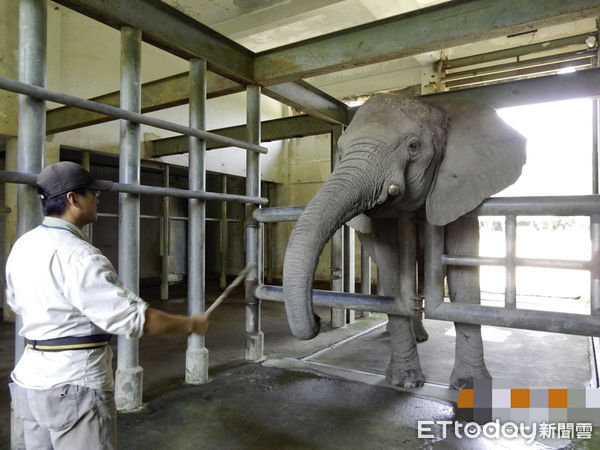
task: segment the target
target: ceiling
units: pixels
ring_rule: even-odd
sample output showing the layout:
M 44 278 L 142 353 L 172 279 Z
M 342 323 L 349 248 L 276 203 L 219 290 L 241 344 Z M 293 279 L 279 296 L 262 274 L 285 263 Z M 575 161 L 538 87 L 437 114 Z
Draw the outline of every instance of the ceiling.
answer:
M 144 41 L 186 59 L 201 58 L 206 60 L 209 68 L 208 98 L 244 90 L 247 84 L 256 83 L 262 86 L 262 93 L 313 116 L 332 123 L 345 124 L 349 121 L 348 104 L 358 97 L 377 92 L 424 86 L 425 94 L 447 90 L 443 77 L 452 76 L 455 84 L 471 86 L 558 72 L 567 66 L 589 67 L 595 59 L 597 43 L 588 39 L 596 30 L 596 18 L 600 16 L 600 0 L 502 0 L 289 0 L 53 0 L 117 29 L 126 25 L 141 29 Z M 187 73 L 153 82 L 152 90 L 142 86 L 142 113 L 187 102 Z M 106 119 L 73 118 L 67 109 L 56 111 L 57 131 L 99 122 Z M 462 58 L 483 54 L 483 62 L 465 64 Z M 99 101 L 118 101 L 116 92 Z M 503 75 L 497 75 L 498 70 L 489 66 L 501 66 Z M 579 36 L 566 42 L 561 40 L 574 35 Z M 453 61 L 459 68 L 448 68 Z M 526 67 L 526 59 L 534 68 Z M 146 90 L 148 106 L 144 106 Z

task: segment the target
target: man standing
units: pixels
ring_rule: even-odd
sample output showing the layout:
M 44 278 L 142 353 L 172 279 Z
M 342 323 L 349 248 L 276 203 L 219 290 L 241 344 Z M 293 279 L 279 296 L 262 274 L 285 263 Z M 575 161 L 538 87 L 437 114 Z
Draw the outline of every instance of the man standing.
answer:
M 13 246 L 6 264 L 7 303 L 22 319 L 22 328 L 17 332 L 25 338 L 25 350 L 11 375 L 13 381 L 10 385 L 14 414 L 23 421 L 26 448 L 83 449 L 116 449 L 116 416 L 110 335 L 114 333 L 137 339 L 144 334 L 189 333 L 205 334 L 208 327 L 208 317 L 204 315 L 185 316 L 168 314 L 152 308 L 137 295 L 123 288 L 111 263 L 100 251 L 89 243 L 81 227 L 96 221 L 99 192 L 111 189 L 112 181 L 97 180 L 79 165 L 69 162 L 59 162 L 44 169 L 38 176 L 36 186 L 41 198 L 45 218 L 41 225 L 20 237 Z

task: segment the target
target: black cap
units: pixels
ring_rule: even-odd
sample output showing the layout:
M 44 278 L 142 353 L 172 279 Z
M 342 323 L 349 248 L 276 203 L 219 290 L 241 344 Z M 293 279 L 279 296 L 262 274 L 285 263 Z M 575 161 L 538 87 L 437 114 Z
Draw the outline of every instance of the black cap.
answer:
M 73 162 L 63 161 L 51 165 L 43 169 L 37 178 L 37 185 L 38 189 L 43 196 L 47 198 L 51 198 L 77 189 L 85 188 L 96 191 L 106 191 L 111 189 L 113 185 L 113 181 L 103 180 L 97 180 L 86 170 L 79 165 Z

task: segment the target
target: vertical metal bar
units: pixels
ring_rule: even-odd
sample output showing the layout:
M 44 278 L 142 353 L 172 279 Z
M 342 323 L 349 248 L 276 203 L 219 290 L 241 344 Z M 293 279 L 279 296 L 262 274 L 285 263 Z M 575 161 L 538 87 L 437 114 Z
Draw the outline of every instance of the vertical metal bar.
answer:
M 161 245 L 161 300 L 168 300 L 169 296 L 169 268 L 170 246 L 170 196 L 163 196 L 162 201 L 162 222 Z M 163 168 L 163 187 L 168 188 L 170 185 L 170 167 L 166 163 Z
M 417 293 L 416 253 L 417 243 L 416 225 L 412 213 L 403 213 L 399 218 L 399 234 L 398 239 L 401 244 L 399 257 L 400 259 L 400 266 L 399 270 L 400 278 L 400 303 L 414 307 Z
M 441 259 L 443 255 L 444 247 L 444 227 L 436 226 L 429 224 L 425 224 L 425 270 L 424 291 L 426 300 L 425 305 L 426 315 L 437 308 L 444 300 L 444 277 L 445 271 Z
M 120 278 L 125 288 L 134 292 L 139 292 L 139 251 L 140 205 L 139 195 L 119 193 L 119 253 L 118 262 Z M 132 339 L 119 335 L 118 344 L 118 367 L 116 373 L 115 400 L 118 410 L 129 411 L 139 409 L 142 404 L 142 385 L 143 369 L 139 365 L 139 344 L 137 339 Z M 122 27 L 121 32 L 121 91 L 120 98 L 121 108 L 139 113 L 141 101 L 141 31 L 130 27 Z M 120 120 L 120 139 L 119 182 L 129 184 L 140 184 L 140 125 L 126 120 Z
M 46 74 L 47 0 L 21 0 L 19 4 L 19 81 L 38 86 L 45 87 Z M 43 169 L 45 146 L 46 116 L 46 102 L 23 95 L 19 95 L 17 168 L 19 172 L 38 173 Z M 17 185 L 17 233 L 18 237 L 40 224 L 42 217 L 39 199 L 35 187 L 24 185 Z M 11 409 L 11 448 L 20 448 L 24 446 L 23 429 L 23 422 L 15 416 Z M 18 314 L 15 318 L 15 340 L 14 347 L 15 361 L 19 360 L 24 350 L 24 340 L 16 333 L 22 326 L 22 319 Z
M 205 209 L 205 200 L 197 199 L 188 199 L 188 315 L 198 314 L 205 310 Z M 206 129 L 206 61 L 199 59 L 191 59 L 190 64 L 189 95 L 190 99 L 189 116 L 190 127 L 202 130 Z M 185 382 L 192 384 L 199 384 L 208 381 L 208 351 L 205 347 L 205 340 L 204 336 L 193 334 L 188 337 L 188 345 L 186 353 L 186 359 Z M 206 180 L 204 159 L 205 159 L 206 144 L 205 140 L 189 136 L 189 190 L 205 192 Z
M 592 145 L 592 194 L 599 194 L 599 183 L 598 166 L 599 160 L 598 151 L 599 139 L 598 135 L 599 131 L 599 126 L 598 122 L 599 118 L 598 110 L 600 107 L 600 102 L 596 99 L 592 99 L 592 128 L 593 126 L 592 135 L 593 140 Z
M 246 360 L 255 361 L 263 357 L 264 336 L 261 330 L 261 315 L 260 300 L 253 294 L 258 282 L 258 259 L 259 229 L 258 224 L 251 215 L 258 206 L 246 203 L 245 218 L 246 256 L 246 264 L 252 263 L 257 264 L 256 269 L 251 271 L 247 277 L 245 286 L 246 306 L 246 329 L 247 333 L 245 355 Z M 260 101 L 261 88 L 257 85 L 247 85 L 247 139 L 249 143 L 259 144 L 261 139 Z M 254 152 L 247 152 L 246 161 L 246 196 L 260 196 L 260 163 L 259 154 Z
M 344 288 L 344 281 L 348 275 L 344 271 L 344 241 L 345 227 L 342 227 L 335 232 L 331 239 L 331 273 L 332 277 L 331 284 L 331 291 L 343 292 Z M 337 161 L 339 149 L 338 146 L 338 141 L 343 131 L 343 126 L 335 126 L 332 131 L 331 140 L 331 170 L 333 171 Z M 332 328 L 338 328 L 346 326 L 346 310 L 341 308 L 331 308 L 331 314 Z
M 516 215 L 507 215 L 505 221 L 505 228 L 506 262 L 507 262 L 506 269 L 505 303 L 505 307 L 509 309 L 516 309 L 516 248 L 517 228 Z
M 590 217 L 590 232 L 592 252 L 591 257 L 591 269 L 590 277 L 591 281 L 590 292 L 590 297 L 591 315 L 600 315 L 600 215 L 594 215 Z
M 275 224 L 273 223 L 266 223 L 268 224 L 263 224 L 265 244 L 263 247 L 265 254 L 264 258 L 265 266 L 265 272 L 268 284 L 272 285 L 273 281 L 273 259 L 275 243 L 273 239 L 273 231 Z M 273 204 L 274 196 L 274 186 L 271 182 L 266 185 L 267 189 L 267 197 L 271 205 Z
M 227 285 L 227 266 L 228 244 L 228 233 L 227 210 L 227 201 L 223 200 L 221 204 L 220 231 L 220 279 L 219 283 L 221 289 L 225 289 Z M 227 192 L 227 174 L 221 174 L 221 193 L 226 194 Z
M 371 295 L 371 260 L 362 246 L 361 251 L 361 294 Z M 367 311 L 362 311 L 361 317 L 368 317 L 371 313 Z
M 83 151 L 81 154 L 81 166 L 85 169 L 89 171 L 91 167 L 90 156 L 90 151 Z M 89 223 L 83 227 L 82 231 L 88 236 L 90 242 L 93 242 L 93 223 Z
M 344 256 L 343 260 L 344 264 L 344 274 L 346 275 L 344 278 L 344 292 L 351 293 L 355 292 L 355 230 L 345 225 L 344 226 Z M 346 312 L 346 323 L 350 324 L 355 321 L 355 310 L 347 309 Z

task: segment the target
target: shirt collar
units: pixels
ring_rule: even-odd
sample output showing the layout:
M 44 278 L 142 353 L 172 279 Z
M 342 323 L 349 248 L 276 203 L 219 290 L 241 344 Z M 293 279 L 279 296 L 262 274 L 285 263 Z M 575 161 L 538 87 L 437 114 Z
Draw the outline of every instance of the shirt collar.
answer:
M 57 217 L 45 216 L 42 225 L 49 227 L 66 229 L 78 237 L 88 242 L 89 242 L 89 238 L 80 228 L 73 224 L 63 219 Z

